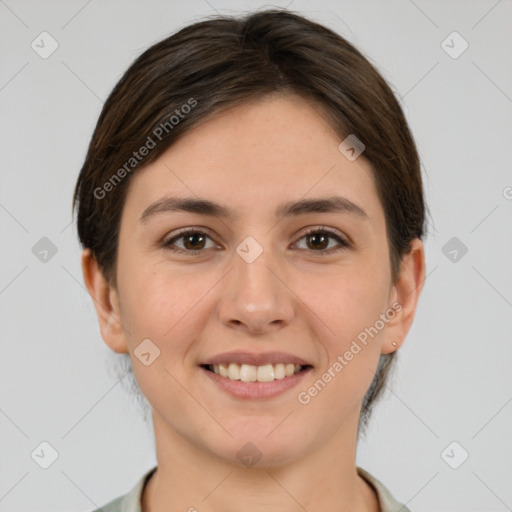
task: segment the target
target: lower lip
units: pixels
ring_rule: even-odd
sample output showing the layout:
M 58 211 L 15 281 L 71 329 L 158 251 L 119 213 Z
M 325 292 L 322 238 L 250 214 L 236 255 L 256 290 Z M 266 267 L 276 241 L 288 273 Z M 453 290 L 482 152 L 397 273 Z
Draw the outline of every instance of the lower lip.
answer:
M 202 367 L 199 367 L 206 375 L 212 381 L 222 389 L 234 397 L 248 399 L 254 399 L 269 398 L 277 396 L 294 387 L 301 382 L 304 377 L 313 368 L 308 368 L 291 376 L 267 382 L 244 382 L 240 380 L 232 380 L 221 376 Z

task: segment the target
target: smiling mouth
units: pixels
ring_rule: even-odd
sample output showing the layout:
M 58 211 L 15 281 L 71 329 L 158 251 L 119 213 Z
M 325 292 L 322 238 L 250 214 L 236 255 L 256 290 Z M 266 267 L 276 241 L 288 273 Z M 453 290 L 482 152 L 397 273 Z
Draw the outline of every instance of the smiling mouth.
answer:
M 285 363 L 269 364 L 257 366 L 246 364 L 229 363 L 216 365 L 207 364 L 199 365 L 203 368 L 229 380 L 248 382 L 271 382 L 275 380 L 281 380 L 294 375 L 311 369 L 312 365 L 296 365 L 292 363 Z

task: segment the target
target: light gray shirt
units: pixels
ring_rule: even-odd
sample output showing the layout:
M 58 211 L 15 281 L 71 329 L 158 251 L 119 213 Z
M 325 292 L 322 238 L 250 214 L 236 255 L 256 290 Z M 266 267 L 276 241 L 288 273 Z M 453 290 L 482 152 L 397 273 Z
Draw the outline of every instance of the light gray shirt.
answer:
M 128 493 L 117 498 L 109 502 L 100 508 L 92 512 L 142 512 L 141 507 L 141 499 L 144 487 L 147 481 L 158 467 L 154 467 L 145 473 L 132 489 Z M 357 473 L 368 482 L 375 491 L 377 495 L 380 508 L 380 512 L 411 512 L 409 508 L 396 500 L 382 483 L 362 468 L 356 466 Z

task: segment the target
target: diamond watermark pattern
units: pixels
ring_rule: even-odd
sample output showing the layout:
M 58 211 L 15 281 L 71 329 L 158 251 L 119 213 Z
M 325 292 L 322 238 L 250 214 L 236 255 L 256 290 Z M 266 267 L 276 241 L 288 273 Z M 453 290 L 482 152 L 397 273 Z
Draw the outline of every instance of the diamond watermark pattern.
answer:
M 263 247 L 252 237 L 248 236 L 237 246 L 236 251 L 247 263 L 251 263 L 255 261 L 263 251 Z
M 441 453 L 441 458 L 453 469 L 457 469 L 469 458 L 469 453 L 456 441 L 452 441 Z
M 42 469 L 46 469 L 50 467 L 57 459 L 59 455 L 57 451 L 51 444 L 46 441 L 42 441 L 31 453 L 31 457 Z
M 441 48 L 453 59 L 457 59 L 466 51 L 469 46 L 468 42 L 463 38 L 461 34 L 456 31 L 452 31 L 441 43 Z
M 32 41 L 31 46 L 34 51 L 43 59 L 47 59 L 58 49 L 59 45 L 57 41 L 47 32 L 43 31 Z
M 456 237 L 452 237 L 442 248 L 443 254 L 453 263 L 458 263 L 462 258 L 468 251 L 467 247 L 460 239 Z
M 237 458 L 246 466 L 250 468 L 252 467 L 261 459 L 262 455 L 261 451 L 252 443 L 248 442 L 239 450 L 237 454 Z
M 149 339 L 145 339 L 134 349 L 134 355 L 146 366 L 151 365 L 160 355 L 160 349 Z
M 339 144 L 338 149 L 348 160 L 353 161 L 357 159 L 361 155 L 365 149 L 365 146 L 361 140 L 354 134 L 351 134 Z
M 42 237 L 32 248 L 32 252 L 42 263 L 46 263 L 51 260 L 57 252 L 57 247 L 50 239 L 46 237 Z

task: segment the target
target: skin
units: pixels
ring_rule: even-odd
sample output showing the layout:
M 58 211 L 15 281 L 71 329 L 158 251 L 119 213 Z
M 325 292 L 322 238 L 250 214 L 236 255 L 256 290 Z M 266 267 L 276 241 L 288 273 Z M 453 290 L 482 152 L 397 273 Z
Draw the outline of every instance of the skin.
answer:
M 425 276 L 424 248 L 421 240 L 413 240 L 411 252 L 403 258 L 398 282 L 392 283 L 384 211 L 378 198 L 370 165 L 363 155 L 351 162 L 337 149 L 341 139 L 325 121 L 318 107 L 296 96 L 273 96 L 231 108 L 195 127 L 151 164 L 133 174 L 121 219 L 117 271 L 118 289 L 109 286 L 87 248 L 82 255 L 83 278 L 96 306 L 102 338 L 115 353 L 130 353 L 136 378 L 152 407 L 158 468 L 143 492 L 143 511 L 185 511 L 193 507 L 202 512 L 247 510 L 260 512 L 323 511 L 379 512 L 376 494 L 355 470 L 357 427 L 363 398 L 373 378 L 380 355 L 399 349 L 410 329 Z M 279 350 L 303 357 L 315 367 L 299 386 L 276 397 L 253 401 L 234 398 L 214 386 L 197 365 L 210 357 L 233 349 L 260 352 Z M 403 309 L 305 406 L 297 401 L 297 392 L 306 390 L 346 351 L 357 336 L 398 300 Z M 184 212 L 163 212 L 143 223 L 138 220 L 145 208 L 165 195 L 202 197 L 232 208 L 238 216 L 231 220 Z M 359 205 L 367 213 L 367 220 L 349 213 L 309 213 L 295 217 L 275 219 L 275 208 L 284 201 L 333 196 L 333 191 Z M 162 244 L 185 226 L 203 230 L 210 238 L 187 245 L 186 237 L 174 241 L 182 250 L 198 249 L 203 252 L 191 255 L 172 252 Z M 352 244 L 328 255 L 325 251 L 339 246 L 337 239 L 329 239 L 328 247 L 304 235 L 305 228 L 326 226 Z M 250 235 L 263 247 L 263 253 L 250 265 L 236 253 L 237 246 Z M 159 348 L 160 356 L 147 367 L 132 352 L 147 337 Z M 263 454 L 255 467 L 245 467 L 236 454 L 249 441 Z

